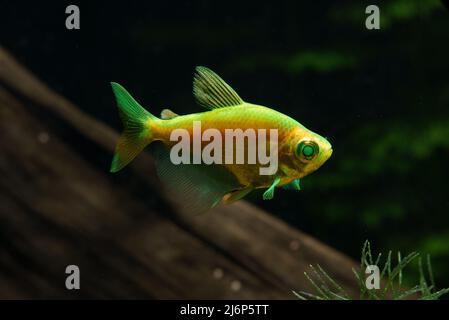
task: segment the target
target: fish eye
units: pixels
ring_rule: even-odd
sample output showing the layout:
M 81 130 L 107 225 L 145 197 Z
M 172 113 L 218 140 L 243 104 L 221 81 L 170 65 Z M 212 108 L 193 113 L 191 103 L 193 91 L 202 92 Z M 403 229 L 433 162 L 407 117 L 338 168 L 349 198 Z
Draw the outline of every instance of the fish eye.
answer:
M 297 145 L 296 150 L 296 154 L 301 158 L 307 160 L 311 160 L 319 153 L 319 149 L 318 144 L 312 141 L 302 141 Z

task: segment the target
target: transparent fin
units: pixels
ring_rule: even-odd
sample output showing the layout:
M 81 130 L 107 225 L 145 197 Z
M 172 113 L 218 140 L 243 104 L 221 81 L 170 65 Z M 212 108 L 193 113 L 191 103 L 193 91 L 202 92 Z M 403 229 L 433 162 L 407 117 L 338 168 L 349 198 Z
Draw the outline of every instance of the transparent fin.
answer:
M 151 150 L 154 157 L 157 171 L 160 178 L 175 203 L 192 212 L 199 214 L 207 211 L 220 203 L 224 195 L 241 187 L 235 176 L 219 165 L 191 164 L 185 164 L 175 165 L 171 162 L 169 152 L 166 146 L 159 142 L 157 142 L 151 145 Z

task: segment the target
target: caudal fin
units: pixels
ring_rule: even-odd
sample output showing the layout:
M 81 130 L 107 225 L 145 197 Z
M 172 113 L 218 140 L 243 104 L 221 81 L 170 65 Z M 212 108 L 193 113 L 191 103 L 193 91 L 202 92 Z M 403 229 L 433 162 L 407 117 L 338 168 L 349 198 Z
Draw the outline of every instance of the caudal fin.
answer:
M 117 143 L 114 156 L 111 165 L 110 171 L 115 172 L 119 171 L 133 160 L 153 139 L 151 125 L 151 121 L 158 119 L 143 108 L 120 84 L 111 82 L 112 89 L 115 95 L 120 116 L 124 126 L 124 130 Z

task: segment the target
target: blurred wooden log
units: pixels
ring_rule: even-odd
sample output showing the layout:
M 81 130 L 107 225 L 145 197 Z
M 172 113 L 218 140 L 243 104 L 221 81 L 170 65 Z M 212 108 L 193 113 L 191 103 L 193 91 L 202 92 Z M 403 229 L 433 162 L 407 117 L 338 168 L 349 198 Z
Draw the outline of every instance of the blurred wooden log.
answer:
M 77 151 L 84 146 L 74 148 L 58 138 L 61 130 L 41 123 L 44 115 L 56 115 L 60 121 L 76 129 L 78 134 L 89 139 L 97 147 L 99 152 L 112 152 L 118 134 L 109 127 L 85 114 L 69 101 L 51 90 L 0 48 L 0 83 L 8 87 L 0 90 L 0 127 L 2 154 L 0 161 L 0 224 L 2 241 L 0 246 L 6 253 L 0 255 L 0 279 L 8 280 L 8 286 L 0 287 L 0 297 L 138 297 L 161 298 L 293 298 L 291 290 L 312 290 L 303 273 L 309 265 L 318 263 L 333 276 L 353 295 L 357 293 L 356 284 L 351 270 L 355 263 L 340 253 L 244 201 L 217 208 L 207 215 L 198 216 L 178 208 L 173 209 L 160 186 L 151 166 L 151 157 L 144 153 L 133 163 L 131 179 L 143 180 L 145 188 L 160 196 L 160 202 L 155 208 L 140 196 L 117 184 L 104 168 L 99 168 L 89 161 L 89 153 L 80 155 Z M 69 264 L 78 264 L 82 271 L 82 289 L 79 293 L 66 290 L 64 286 L 64 268 Z
M 144 205 L 114 184 L 62 144 L 54 133 L 36 123 L 15 100 L 4 91 L 0 91 L 1 136 L 2 154 L 0 169 L 1 211 L 0 215 L 1 233 L 7 243 L 7 251 L 29 262 L 18 270 L 17 266 L 12 265 L 6 270 L 39 289 L 42 278 L 47 280 L 41 297 L 57 297 L 71 293 L 64 288 L 65 267 L 70 264 L 77 264 L 82 271 L 83 295 L 90 297 L 150 297 L 163 298 L 194 297 L 199 298 L 212 296 L 249 298 L 261 292 L 267 297 L 279 297 L 283 294 L 279 289 L 269 285 L 240 266 L 219 254 L 215 250 Z M 246 288 L 235 293 L 229 290 L 229 282 L 239 278 Z M 224 270 L 226 280 L 217 281 L 212 277 L 215 267 Z M 43 143 L 38 140 L 43 131 L 50 139 Z M 28 275 L 28 268 L 36 274 L 36 279 Z M 207 285 L 199 286 L 208 277 Z

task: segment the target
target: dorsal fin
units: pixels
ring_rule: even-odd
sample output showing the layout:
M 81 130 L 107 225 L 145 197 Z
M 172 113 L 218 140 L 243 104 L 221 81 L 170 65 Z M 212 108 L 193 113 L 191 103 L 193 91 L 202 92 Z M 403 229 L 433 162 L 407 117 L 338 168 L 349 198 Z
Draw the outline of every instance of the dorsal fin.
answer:
M 238 95 L 227 83 L 211 70 L 205 67 L 198 66 L 196 69 L 196 73 L 194 77 L 193 90 L 197 103 L 204 107 L 211 109 L 234 106 L 244 103 L 242 99 Z
M 161 119 L 165 120 L 174 118 L 178 116 L 178 114 L 177 114 L 172 111 L 168 109 L 163 109 L 161 112 Z

